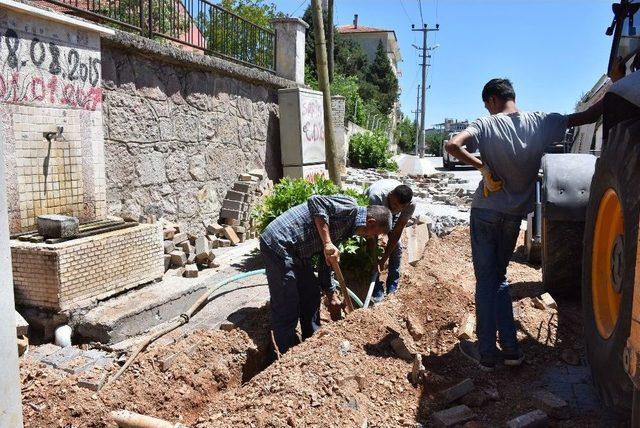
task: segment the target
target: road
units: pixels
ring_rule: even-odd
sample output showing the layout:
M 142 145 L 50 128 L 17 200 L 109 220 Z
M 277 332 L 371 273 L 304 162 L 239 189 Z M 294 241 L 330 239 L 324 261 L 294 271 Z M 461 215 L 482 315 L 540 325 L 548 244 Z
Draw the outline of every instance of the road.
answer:
M 454 174 L 457 178 L 461 178 L 468 181 L 468 183 L 461 184 L 456 186 L 464 189 L 475 190 L 477 187 L 481 178 L 480 173 L 472 167 L 464 166 L 457 166 L 452 170 L 448 170 L 442 167 L 442 157 L 425 157 L 424 159 L 439 172 L 449 172 Z

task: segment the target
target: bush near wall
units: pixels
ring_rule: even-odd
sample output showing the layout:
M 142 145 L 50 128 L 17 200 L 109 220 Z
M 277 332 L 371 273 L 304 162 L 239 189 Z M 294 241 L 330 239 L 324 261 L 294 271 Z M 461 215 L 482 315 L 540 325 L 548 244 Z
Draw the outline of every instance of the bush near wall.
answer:
M 398 169 L 397 165 L 391 158 L 394 154 L 388 148 L 389 142 L 387 136 L 380 130 L 375 132 L 366 132 L 355 134 L 351 139 L 349 145 L 349 160 L 352 166 L 363 168 L 373 168 L 394 171 Z

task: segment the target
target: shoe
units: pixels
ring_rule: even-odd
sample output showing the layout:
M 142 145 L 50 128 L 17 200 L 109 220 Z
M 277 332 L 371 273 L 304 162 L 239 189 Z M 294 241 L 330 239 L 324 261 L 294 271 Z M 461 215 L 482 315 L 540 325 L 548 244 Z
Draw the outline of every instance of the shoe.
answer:
M 398 289 L 398 285 L 397 284 L 393 284 L 387 287 L 387 294 L 392 294 L 396 293 Z
M 514 351 L 503 350 L 502 354 L 504 365 L 509 366 L 520 366 L 523 362 L 525 358 L 524 353 L 519 349 Z
M 477 364 L 482 371 L 489 372 L 493 371 L 495 368 L 495 361 L 484 358 L 482 358 L 479 352 L 476 342 L 472 342 L 464 340 L 459 343 L 459 348 L 462 354 L 468 359 L 472 361 Z
M 371 300 L 375 303 L 379 303 L 383 301 L 384 299 L 384 288 L 382 283 L 378 281 L 375 285 L 374 288 L 372 295 L 372 299 Z

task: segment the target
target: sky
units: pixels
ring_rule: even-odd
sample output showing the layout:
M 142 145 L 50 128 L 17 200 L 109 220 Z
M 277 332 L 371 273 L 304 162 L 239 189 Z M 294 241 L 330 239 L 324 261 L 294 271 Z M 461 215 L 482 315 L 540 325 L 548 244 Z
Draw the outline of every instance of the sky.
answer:
M 426 127 L 448 118 L 473 120 L 487 114 L 481 99 L 482 86 L 493 77 L 505 77 L 512 80 L 517 96 L 518 107 L 522 110 L 568 113 L 573 111 L 577 100 L 592 87 L 606 70 L 612 38 L 605 36 L 605 31 L 612 21 L 611 0 L 334 0 L 336 25 L 352 24 L 354 13 L 359 14 L 359 25 L 395 30 L 403 59 L 400 64 L 401 110 L 414 119 L 417 88 L 422 81 L 417 53 L 412 44 L 421 45 L 421 33 L 411 31 L 411 23 L 421 27 L 423 21 L 430 27 L 440 24 L 440 31 L 428 33 L 428 46 L 440 45 L 432 54 L 427 81 L 431 88 L 426 92 Z M 280 11 L 298 18 L 302 15 L 310 0 L 272 0 Z M 422 20 L 418 4 L 422 3 Z

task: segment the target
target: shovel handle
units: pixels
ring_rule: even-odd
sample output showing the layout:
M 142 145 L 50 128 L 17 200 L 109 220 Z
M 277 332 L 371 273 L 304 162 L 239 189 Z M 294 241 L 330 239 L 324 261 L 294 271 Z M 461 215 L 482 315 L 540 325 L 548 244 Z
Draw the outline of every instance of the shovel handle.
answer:
M 346 313 L 351 313 L 354 309 L 353 303 L 347 291 L 346 283 L 342 273 L 338 262 L 331 263 L 335 273 L 335 274 L 340 285 L 341 293 L 345 303 L 346 303 Z

